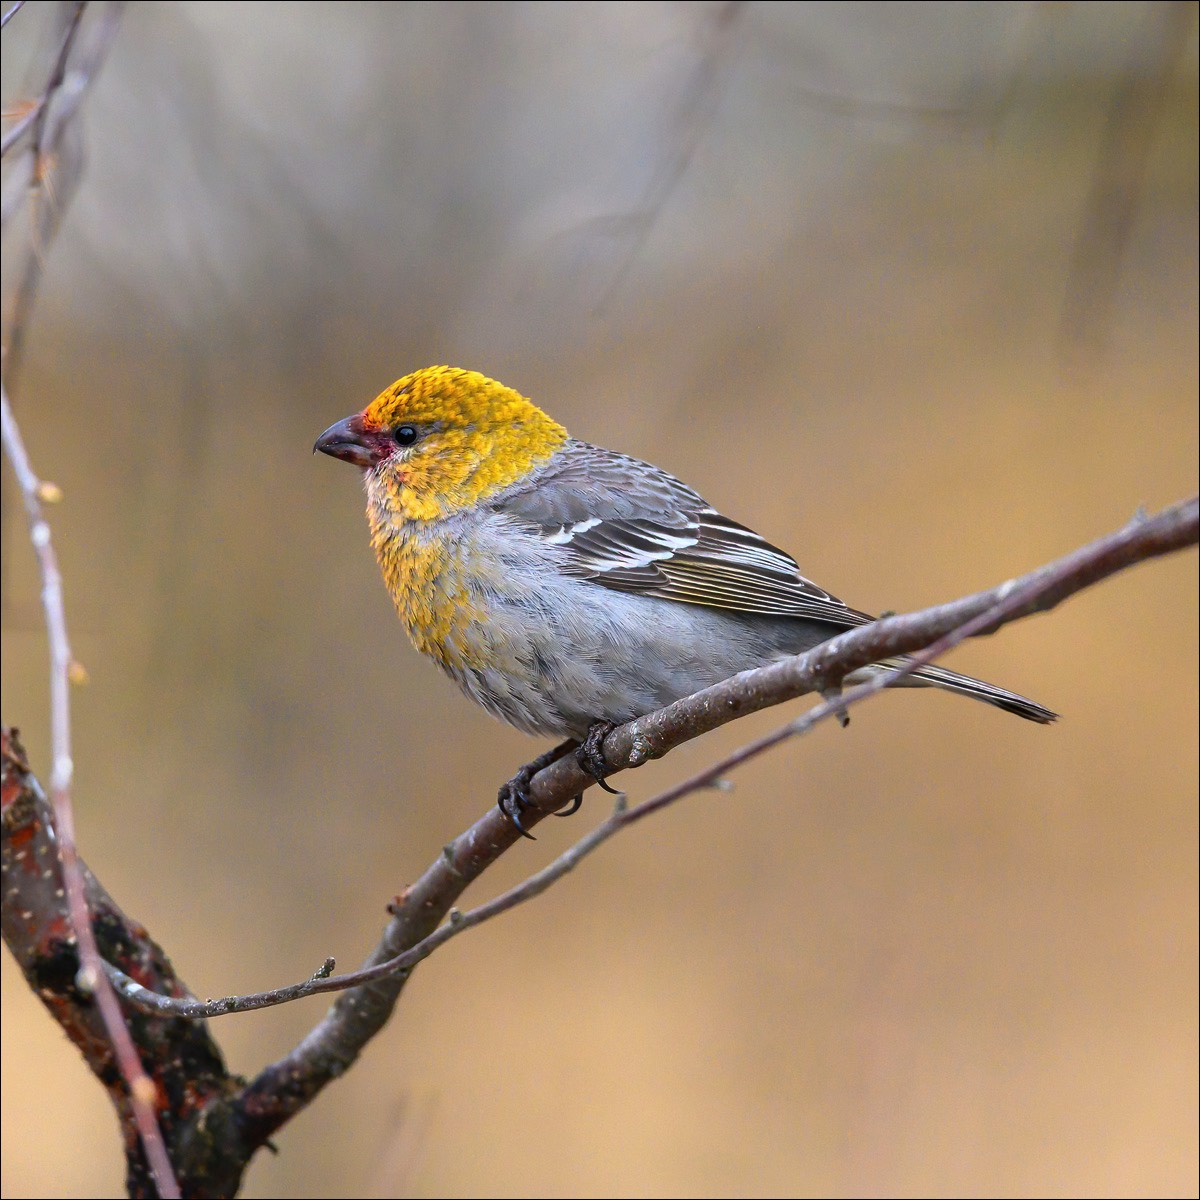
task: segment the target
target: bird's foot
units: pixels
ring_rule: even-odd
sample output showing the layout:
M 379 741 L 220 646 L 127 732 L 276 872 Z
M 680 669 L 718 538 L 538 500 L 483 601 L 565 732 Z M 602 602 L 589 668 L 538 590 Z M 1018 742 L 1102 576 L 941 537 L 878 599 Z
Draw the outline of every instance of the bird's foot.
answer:
M 608 771 L 607 765 L 603 752 L 603 742 L 616 726 L 612 721 L 600 720 L 591 724 L 584 740 L 576 751 L 577 762 L 581 769 L 593 778 L 600 787 L 611 794 L 617 795 L 622 794 L 604 782 Z
M 522 836 L 533 840 L 537 839 L 525 828 L 521 815 L 532 806 L 529 790 L 533 778 L 544 768 L 550 765 L 579 745 L 575 740 L 569 739 L 521 767 L 510 780 L 500 787 L 498 794 L 498 808 L 510 819 Z M 577 811 L 582 802 L 582 796 L 577 796 L 569 807 L 554 815 L 568 816 Z
M 537 840 L 525 827 L 522 820 L 522 815 L 526 809 L 530 807 L 529 786 L 536 771 L 531 763 L 520 768 L 512 778 L 500 787 L 498 794 L 498 807 L 512 822 L 521 835 L 532 840 Z

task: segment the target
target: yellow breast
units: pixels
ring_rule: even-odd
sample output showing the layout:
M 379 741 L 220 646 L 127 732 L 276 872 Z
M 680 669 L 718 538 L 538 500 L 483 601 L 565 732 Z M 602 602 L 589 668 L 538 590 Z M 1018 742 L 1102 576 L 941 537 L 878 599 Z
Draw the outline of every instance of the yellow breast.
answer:
M 482 668 L 494 664 L 496 655 L 485 623 L 486 617 L 470 587 L 470 567 L 459 545 L 441 539 L 431 538 L 372 519 L 372 543 L 386 586 L 410 639 L 418 650 L 433 657 L 444 669 Z

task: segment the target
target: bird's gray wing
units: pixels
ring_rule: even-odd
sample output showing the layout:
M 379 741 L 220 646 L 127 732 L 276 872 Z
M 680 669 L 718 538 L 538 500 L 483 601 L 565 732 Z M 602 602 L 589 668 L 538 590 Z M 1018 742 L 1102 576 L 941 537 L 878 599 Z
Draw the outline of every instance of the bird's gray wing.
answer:
M 495 508 L 533 530 L 559 552 L 562 571 L 612 589 L 741 612 L 798 617 L 827 622 L 844 628 L 869 622 L 872 618 L 853 609 L 800 574 L 795 560 L 750 529 L 720 514 L 686 485 L 655 466 L 572 439 L 534 479 L 497 497 Z

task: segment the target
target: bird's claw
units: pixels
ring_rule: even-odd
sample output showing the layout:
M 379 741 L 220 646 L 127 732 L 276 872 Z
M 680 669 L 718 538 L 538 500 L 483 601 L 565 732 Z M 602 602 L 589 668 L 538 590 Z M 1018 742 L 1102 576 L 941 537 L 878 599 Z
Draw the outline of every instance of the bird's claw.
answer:
M 580 767 L 608 792 L 620 795 L 603 781 L 607 768 L 602 750 L 603 740 L 615 727 L 611 722 L 598 721 L 591 726 L 582 745 L 570 739 L 540 756 L 519 769 L 498 791 L 498 808 L 513 824 L 521 835 L 532 840 L 537 840 L 525 827 L 522 817 L 526 809 L 533 807 L 529 791 L 533 778 L 540 771 L 574 749 Z M 581 807 L 583 798 L 581 793 L 567 806 L 553 814 L 562 817 L 573 815 Z
M 519 770 L 513 778 L 499 788 L 497 804 L 500 810 L 513 824 L 522 836 L 531 840 L 536 840 L 535 836 L 526 829 L 522 821 L 522 812 L 530 806 L 529 785 L 533 774 L 527 765 Z
M 583 742 L 576 752 L 578 765 L 586 773 L 604 790 L 613 795 L 622 794 L 617 790 L 606 784 L 607 765 L 603 752 L 603 742 L 615 727 L 614 723 L 606 720 L 593 722 Z
M 512 778 L 498 790 L 498 806 L 503 814 L 509 818 L 522 836 L 533 840 L 537 839 L 524 827 L 521 814 L 527 809 L 533 807 L 529 791 L 533 778 L 543 769 L 576 748 L 576 742 L 570 738 L 521 767 Z M 570 808 L 555 815 L 569 815 L 577 810 L 581 802 L 581 797 L 577 797 Z

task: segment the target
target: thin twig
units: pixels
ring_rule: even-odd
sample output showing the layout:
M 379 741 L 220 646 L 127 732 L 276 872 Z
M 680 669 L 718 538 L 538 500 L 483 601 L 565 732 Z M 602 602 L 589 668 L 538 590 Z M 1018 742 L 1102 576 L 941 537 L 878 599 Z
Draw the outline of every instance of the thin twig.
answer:
M 6 155 L 10 149 L 32 125 L 37 118 L 43 106 L 43 102 L 39 100 L 31 103 L 24 113 L 20 116 L 0 140 L 0 157 Z
M 1145 49 L 1118 79 L 1109 106 L 1087 200 L 1071 256 L 1058 329 L 1060 352 L 1078 362 L 1094 361 L 1109 336 L 1122 263 L 1135 226 L 1145 190 L 1150 154 L 1169 99 L 1169 88 L 1192 44 L 1191 30 L 1196 18 L 1196 5 L 1185 0 L 1171 0 L 1165 4 L 1141 6 L 1140 17 L 1150 28 Z
M 156 1189 L 164 1198 L 180 1195 L 155 1113 L 156 1087 L 143 1067 L 124 1019 L 119 1000 L 107 978 L 93 932 L 76 845 L 71 790 L 73 775 L 70 709 L 71 675 L 76 668 L 70 649 L 64 609 L 61 575 L 41 501 L 48 490 L 31 467 L 9 400 L 8 385 L 32 302 L 37 267 L 19 291 L 3 348 L 4 385 L 0 386 L 0 422 L 4 451 L 11 462 L 24 503 L 31 538 L 42 579 L 42 600 L 50 657 L 50 717 L 52 764 L 49 786 L 70 920 L 80 963 L 78 986 L 94 994 L 119 1070 L 128 1087 L 132 1111 Z M 29 112 L 30 158 L 27 198 L 35 206 L 45 183 L 44 154 L 51 143 L 57 144 L 70 115 L 62 115 L 48 131 L 51 104 L 67 78 L 67 67 L 88 0 L 77 0 L 71 11 L 44 89 Z M 4 137 L 5 152 L 26 130 L 24 118 Z M 39 237 L 31 258 L 38 261 L 45 244 Z M 94 59 L 76 95 L 81 94 L 98 59 Z
M 17 12 L 24 6 L 26 0 L 15 0 L 9 9 L 0 16 L 0 29 L 3 29 Z
M 81 173 L 82 151 L 75 118 L 83 98 L 106 57 L 118 27 L 123 5 L 114 1 L 100 8 L 98 19 L 88 21 L 89 37 L 76 42 L 82 9 L 73 5 L 59 54 L 33 107 L 29 145 L 12 163 L 0 202 L 0 219 L 5 229 L 24 205 L 30 210 L 30 241 L 14 292 L 4 343 L 4 377 L 12 394 L 23 356 L 25 336 L 41 279 L 45 250 L 54 237 Z M 63 54 L 75 56 L 70 62 Z
M 77 851 L 71 789 L 73 775 L 70 694 L 73 660 L 67 631 L 61 579 L 49 525 L 45 519 L 40 498 L 47 490 L 31 466 L 4 387 L 0 384 L 0 430 L 5 453 L 13 467 L 27 515 L 30 537 L 42 577 L 42 601 L 50 653 L 50 719 L 52 764 L 49 787 L 71 923 L 78 950 L 80 965 L 79 986 L 94 994 L 121 1073 L 127 1083 L 139 1134 L 160 1196 L 176 1198 L 180 1195 L 155 1113 L 156 1090 L 135 1049 L 116 994 L 109 981 L 93 933 Z
M 709 129 L 719 96 L 722 59 L 728 59 L 734 28 L 746 7 L 740 0 L 728 0 L 703 13 L 698 24 L 705 47 L 694 70 L 689 75 L 669 123 L 675 142 L 631 209 L 627 212 L 603 217 L 570 230 L 572 238 L 590 234 L 625 240 L 618 262 L 594 310 L 597 314 L 605 309 L 636 263 L 671 194 L 687 171 L 702 138 Z
M 65 78 L 67 64 L 88 0 L 76 0 L 47 83 L 41 102 L 38 106 L 31 139 L 31 150 L 34 162 L 34 167 L 31 185 L 36 188 L 43 182 L 42 156 L 45 131 L 53 97 L 62 85 Z

